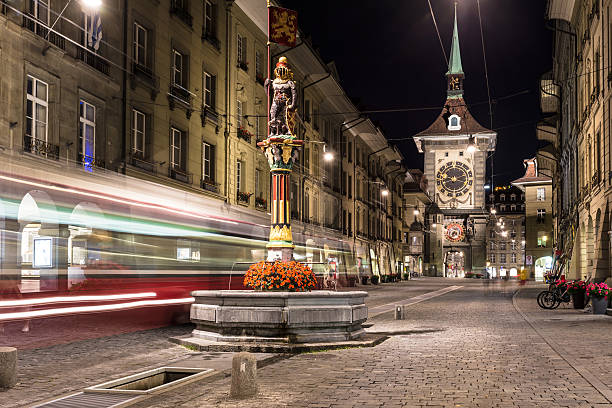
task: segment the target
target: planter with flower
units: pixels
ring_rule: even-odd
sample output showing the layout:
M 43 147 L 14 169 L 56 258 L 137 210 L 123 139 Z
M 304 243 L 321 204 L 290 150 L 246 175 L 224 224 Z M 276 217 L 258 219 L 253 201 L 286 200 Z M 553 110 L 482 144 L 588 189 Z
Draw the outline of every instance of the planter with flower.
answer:
M 603 283 L 589 283 L 586 287 L 586 294 L 591 298 L 592 306 L 592 310 L 593 314 L 606 314 L 607 307 L 608 303 L 608 296 L 610 292 L 610 288 L 607 284 Z
M 303 291 L 309 291 L 315 289 L 316 285 L 316 279 L 315 275 L 310 267 L 304 264 L 293 261 L 288 262 L 276 261 L 273 262 L 261 261 L 250 266 L 244 278 L 244 285 L 253 289 L 263 291 L 268 290 L 298 292 Z
M 581 280 L 574 280 L 572 281 L 567 281 L 565 284 L 568 294 L 570 294 L 572 298 L 573 306 L 576 309 L 584 309 L 585 305 L 585 297 L 586 283 Z
M 266 210 L 267 208 L 267 200 L 262 197 L 255 197 L 255 206 L 257 209 Z
M 252 193 L 244 192 L 238 191 L 237 194 L 237 200 L 239 204 L 249 205 L 250 197 L 254 194 Z

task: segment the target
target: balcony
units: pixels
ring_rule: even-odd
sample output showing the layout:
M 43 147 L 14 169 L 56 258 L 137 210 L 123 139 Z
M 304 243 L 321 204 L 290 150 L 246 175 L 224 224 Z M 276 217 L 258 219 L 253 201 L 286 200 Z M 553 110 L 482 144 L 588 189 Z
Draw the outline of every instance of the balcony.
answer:
M 186 88 L 181 85 L 177 84 L 171 84 L 169 90 L 170 96 L 168 97 L 170 110 L 171 109 L 172 111 L 175 107 L 175 102 L 179 102 L 187 108 L 190 113 L 191 101 L 191 94 Z
M 254 194 L 252 193 L 238 191 L 237 194 L 237 200 L 238 204 L 248 206 L 250 203 L 250 197 Z
M 192 184 L 192 174 L 178 168 L 169 168 L 169 177 L 175 180 L 188 184 Z
M 81 164 L 85 170 L 92 171 L 94 167 L 97 168 L 101 168 L 101 169 L 105 168 L 105 164 L 104 160 L 97 158 L 92 156 L 79 154 L 78 159 L 79 164 Z
M 238 138 L 243 140 L 247 142 L 248 143 L 250 143 L 253 135 L 247 130 L 241 126 L 238 127 L 237 134 Z
M 218 51 L 220 51 L 221 47 L 220 41 L 219 41 L 213 33 L 207 32 L 203 29 L 201 40 L 204 42 L 208 42 L 210 44 Z
M 130 158 L 130 164 L 133 166 L 150 173 L 156 173 L 156 164 L 150 161 L 145 158 L 139 153 L 133 152 Z
M 39 23 L 37 21 L 33 16 L 23 16 L 23 21 L 22 26 L 38 35 L 39 36 L 48 40 L 52 44 L 65 51 L 65 39 L 56 33 L 54 32 L 49 32 L 49 30 Z
M 59 146 L 47 142 L 43 140 L 33 138 L 30 136 L 24 135 L 23 146 L 23 151 L 45 157 L 50 159 L 59 160 Z
M 219 194 L 219 184 L 208 178 L 204 179 L 201 179 L 201 183 L 200 184 L 201 188 L 207 191 L 209 191 L 216 194 Z
M 189 12 L 184 6 L 181 1 L 171 0 L 170 10 L 170 14 L 174 15 L 184 22 L 184 23 L 190 27 L 192 27 L 193 22 L 193 18 Z
M 262 197 L 255 197 L 255 207 L 256 209 L 265 210 L 267 209 L 267 200 Z
M 219 119 L 219 115 L 212 107 L 208 106 L 203 106 L 200 115 L 201 123 L 202 127 L 205 127 L 206 123 L 207 120 L 211 121 L 216 127 L 217 125 L 217 130 L 218 132 Z
M 137 82 L 143 85 L 151 90 L 151 96 L 154 100 L 160 90 L 159 79 L 153 72 L 149 67 L 137 63 L 133 63 L 132 67 L 131 84 L 133 90 Z
M 237 63 L 237 67 L 241 69 L 246 72 L 248 72 L 248 62 L 244 61 L 238 61 Z
M 77 58 L 84 62 L 105 75 L 109 75 L 110 71 L 110 64 L 106 61 L 97 55 L 89 51 L 84 50 L 81 48 L 77 48 Z

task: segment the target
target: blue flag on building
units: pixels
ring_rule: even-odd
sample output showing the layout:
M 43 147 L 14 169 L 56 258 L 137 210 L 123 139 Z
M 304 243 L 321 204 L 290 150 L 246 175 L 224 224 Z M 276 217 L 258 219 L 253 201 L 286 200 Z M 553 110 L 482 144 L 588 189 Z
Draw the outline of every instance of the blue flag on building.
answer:
M 99 48 L 102 37 L 102 30 L 100 14 L 99 12 L 95 12 L 89 15 L 88 34 L 87 32 L 88 38 L 87 37 L 88 46 L 97 51 Z

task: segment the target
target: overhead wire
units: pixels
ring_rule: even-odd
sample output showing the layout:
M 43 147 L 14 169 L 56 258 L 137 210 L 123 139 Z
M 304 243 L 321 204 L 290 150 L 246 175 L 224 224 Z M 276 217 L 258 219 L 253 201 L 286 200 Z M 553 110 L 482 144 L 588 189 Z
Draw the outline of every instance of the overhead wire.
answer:
M 431 15 L 436 31 L 442 51 L 443 54 L 447 65 L 449 64 L 448 58 L 445 51 L 444 47 L 438 27 L 430 0 L 427 0 L 428 2 L 429 7 Z

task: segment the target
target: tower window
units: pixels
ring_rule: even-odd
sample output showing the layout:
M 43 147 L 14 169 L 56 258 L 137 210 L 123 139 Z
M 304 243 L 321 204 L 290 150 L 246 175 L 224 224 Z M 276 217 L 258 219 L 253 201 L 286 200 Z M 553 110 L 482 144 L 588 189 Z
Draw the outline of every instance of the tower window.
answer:
M 458 115 L 454 114 L 449 117 L 448 128 L 450 130 L 460 130 L 461 128 L 460 122 L 460 118 Z

